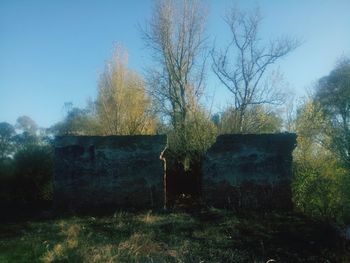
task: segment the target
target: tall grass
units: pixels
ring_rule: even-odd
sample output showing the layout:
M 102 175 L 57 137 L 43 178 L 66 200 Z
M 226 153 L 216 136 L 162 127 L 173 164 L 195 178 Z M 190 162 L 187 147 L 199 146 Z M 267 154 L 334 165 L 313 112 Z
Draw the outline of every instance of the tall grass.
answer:
M 198 214 L 174 213 L 155 213 L 150 211 L 142 213 L 134 213 L 118 212 L 111 216 L 98 218 L 90 217 L 73 217 L 42 222 L 32 222 L 13 224 L 1 224 L 0 229 L 0 262 L 131 262 L 172 262 L 176 263 L 221 262 L 265 262 L 272 258 L 279 262 L 349 262 L 350 254 L 347 244 L 340 239 L 332 229 L 322 223 L 299 216 L 290 214 L 272 214 L 266 215 L 260 214 L 236 215 L 229 211 L 212 209 Z

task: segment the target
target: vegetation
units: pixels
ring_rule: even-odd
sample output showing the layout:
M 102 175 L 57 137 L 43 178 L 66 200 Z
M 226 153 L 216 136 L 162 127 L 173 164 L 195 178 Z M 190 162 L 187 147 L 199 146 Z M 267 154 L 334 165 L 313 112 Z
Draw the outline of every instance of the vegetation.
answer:
M 127 52 L 120 46 L 116 48 L 112 61 L 106 67 L 105 72 L 101 75 L 98 90 L 98 94 L 96 102 L 97 112 L 97 117 L 100 128 L 99 134 L 104 135 L 124 135 L 147 134 L 154 134 L 156 131 L 156 118 L 153 114 L 151 106 L 151 101 L 149 97 L 146 93 L 145 83 L 141 77 L 135 72 L 131 71 L 127 68 Z
M 245 133 L 273 133 L 280 132 L 282 129 L 283 119 L 273 110 L 269 107 L 261 105 L 252 106 L 245 110 L 244 117 L 245 115 L 244 128 L 240 123 L 241 113 L 233 107 L 228 108 L 223 112 L 219 118 L 218 125 L 219 129 L 219 133 L 224 134 L 233 134 L 238 132 L 236 131 L 241 131 Z
M 339 239 L 333 229 L 321 222 L 308 219 L 302 216 L 290 214 L 256 214 L 236 215 L 232 212 L 221 210 L 210 209 L 196 214 L 190 214 L 178 212 L 169 214 L 148 212 L 139 213 L 117 212 L 113 216 L 91 217 L 73 217 L 52 220 L 2 224 L 0 230 L 2 234 L 0 240 L 0 262 L 6 262 L 146 262 L 259 262 L 264 263 L 271 259 L 281 262 L 347 262 L 350 258 L 350 253 L 343 240 Z
M 216 127 L 211 123 L 209 114 L 205 108 L 200 106 L 200 99 L 205 89 L 204 80 L 205 75 L 206 51 L 205 39 L 206 11 L 203 3 L 199 1 L 192 1 L 184 0 L 179 2 L 171 1 L 157 1 L 153 11 L 153 17 L 143 30 L 143 36 L 147 47 L 153 51 L 153 57 L 157 64 L 150 71 L 148 79 L 150 93 L 155 101 L 155 105 L 160 115 L 165 121 L 166 130 L 168 135 L 168 148 L 175 159 L 184 166 L 186 170 L 194 170 L 207 150 L 215 140 L 216 134 Z
M 288 113 L 288 119 L 282 118 L 278 106 L 283 104 L 285 98 L 277 75 L 272 74 L 271 66 L 298 47 L 299 41 L 289 37 L 264 44 L 259 37 L 260 16 L 258 12 L 245 13 L 232 8 L 225 20 L 231 32 L 232 42 L 223 50 L 211 48 L 212 70 L 219 80 L 232 94 L 232 103 L 221 112 L 214 115 L 201 101 L 205 88 L 206 63 L 209 56 L 207 39 L 205 35 L 206 10 L 200 1 L 163 1 L 156 2 L 151 19 L 143 30 L 144 43 L 151 50 L 155 64 L 144 76 L 128 68 L 127 51 L 119 45 L 100 77 L 97 87 L 97 97 L 84 108 L 78 108 L 69 103 L 65 104 L 67 113 L 64 119 L 48 129 L 41 128 L 28 116 L 19 117 L 15 125 L 0 122 L 0 208 L 21 210 L 26 207 L 33 211 L 42 211 L 52 201 L 52 183 L 53 157 L 52 140 L 55 135 L 130 135 L 167 133 L 168 147 L 187 172 L 197 170 L 205 152 L 215 140 L 217 134 L 230 133 L 273 133 L 283 131 L 283 127 L 298 134 L 298 145 L 294 153 L 293 196 L 296 212 L 303 214 L 236 214 L 222 210 L 210 210 L 196 214 L 176 213 L 117 213 L 112 217 L 74 217 L 31 222 L 5 223 L 0 226 L 0 262 L 243 262 L 265 262 L 270 259 L 282 262 L 350 262 L 350 251 L 336 229 L 342 229 L 350 223 L 350 61 L 344 57 L 329 74 L 319 80 L 313 93 L 299 105 L 295 115 Z
M 156 2 L 153 12 L 153 19 L 148 22 L 148 28 L 145 29 L 143 34 L 146 44 L 153 52 L 153 57 L 157 63 L 157 67 L 151 70 L 150 79 L 151 84 L 150 89 L 151 93 L 158 103 L 159 109 L 165 117 L 169 119 L 173 128 L 180 131 L 184 126 L 189 115 L 196 110 L 200 96 L 202 95 L 204 87 L 204 72 L 205 60 L 201 58 L 204 54 L 204 47 L 205 39 L 204 34 L 206 18 L 203 4 L 198 1 L 193 1 L 183 0 L 178 3 L 174 1 L 160 1 Z
M 57 135 L 95 135 L 99 134 L 100 130 L 100 126 L 96 117 L 95 113 L 94 106 L 90 104 L 84 109 L 76 108 L 78 107 L 73 107 L 73 103 L 65 103 L 64 107 L 67 112 L 65 117 L 63 121 L 57 123 L 48 129 L 50 133 Z
M 249 133 L 250 122 L 249 113 L 255 110 L 257 105 L 277 105 L 283 103 L 284 99 L 283 91 L 279 88 L 280 83 L 276 82 L 276 75 L 271 74 L 270 78 L 266 78 L 269 69 L 274 63 L 287 55 L 299 46 L 299 42 L 295 39 L 288 37 L 282 38 L 278 40 L 270 41 L 270 44 L 264 45 L 259 36 L 259 29 L 262 19 L 258 10 L 249 13 L 243 12 L 236 7 L 234 7 L 226 14 L 225 21 L 229 28 L 231 33 L 231 41 L 223 51 L 212 51 L 213 62 L 212 69 L 220 81 L 230 92 L 233 96 L 233 101 L 232 106 L 234 112 L 235 124 L 233 132 L 238 133 Z
M 350 87 L 350 60 L 343 58 L 329 75 L 320 79 L 316 88 L 315 101 L 320 104 L 320 106 L 327 122 L 327 127 L 323 127 L 323 131 L 330 138 L 330 142 L 324 142 L 323 145 L 335 154 L 344 165 L 350 167 Z
M 41 207 L 49 204 L 52 198 L 52 184 L 53 152 L 50 139 L 45 135 L 39 133 L 36 123 L 29 116 L 20 116 L 17 121 L 16 126 L 18 134 L 13 126 L 7 123 L 0 124 L 0 141 L 2 141 L 2 145 L 0 148 L 2 158 L 0 158 L 0 207 L 16 208 L 26 206 L 33 208 L 38 206 Z
M 333 222 L 341 224 L 350 224 L 350 214 L 349 199 L 350 201 L 349 182 L 348 149 L 349 109 L 350 97 L 346 95 L 350 89 L 349 80 L 350 78 L 349 63 L 342 61 L 330 75 L 321 79 L 317 85 L 315 95 L 311 97 L 299 108 L 296 120 L 296 129 L 298 136 L 298 146 L 294 153 L 295 170 L 294 191 L 294 197 L 297 208 L 306 213 L 312 216 L 317 216 Z
M 51 131 L 56 134 L 63 135 L 71 134 L 72 135 L 127 135 L 156 134 L 158 121 L 151 104 L 151 99 L 146 92 L 145 82 L 140 75 L 135 72 L 128 69 L 128 55 L 126 50 L 120 45 L 115 48 L 112 60 L 106 66 L 105 71 L 101 74 L 97 90 L 98 94 L 95 101 L 90 101 L 85 109 L 74 108 L 71 103 L 66 103 L 67 115 L 65 120 L 51 127 Z

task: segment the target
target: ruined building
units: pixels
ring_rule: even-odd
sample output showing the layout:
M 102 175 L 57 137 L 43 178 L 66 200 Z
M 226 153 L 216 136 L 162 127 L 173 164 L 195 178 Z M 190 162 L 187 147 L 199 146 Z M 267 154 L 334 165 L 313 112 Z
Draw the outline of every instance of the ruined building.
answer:
M 171 207 L 176 203 L 176 199 L 182 196 L 192 196 L 198 198 L 202 203 L 210 206 L 237 209 L 291 209 L 292 152 L 296 143 L 296 134 L 285 134 L 237 135 L 221 135 L 207 152 L 203 160 L 185 171 L 182 165 L 172 158 L 164 150 L 166 146 L 166 136 L 65 136 L 57 137 L 55 141 L 54 202 L 56 208 L 75 210 L 97 208 L 101 209 L 108 208 L 133 208 L 137 209 Z
M 291 194 L 292 166 L 292 152 L 296 145 L 296 135 L 285 133 L 283 134 L 268 134 L 226 135 L 222 135 L 218 137 L 216 142 L 208 151 L 202 164 L 202 196 L 206 203 L 215 207 L 226 207 L 238 210 L 243 208 L 256 209 L 292 209 Z
M 58 208 L 76 210 L 95 208 L 138 208 L 136 209 L 162 207 L 164 194 L 163 183 L 164 165 L 159 159 L 159 155 L 166 145 L 166 136 L 63 136 L 56 138 L 55 143 L 54 194 L 54 206 Z

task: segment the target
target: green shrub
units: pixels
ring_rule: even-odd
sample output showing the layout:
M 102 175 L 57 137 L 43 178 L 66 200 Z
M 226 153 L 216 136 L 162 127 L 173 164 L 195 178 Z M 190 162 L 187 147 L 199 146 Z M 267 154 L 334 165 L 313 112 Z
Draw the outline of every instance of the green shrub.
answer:
M 0 160 L 0 204 L 4 205 L 10 203 L 13 199 L 13 192 L 15 183 L 14 176 L 14 164 L 12 159 L 8 158 Z
M 53 152 L 51 147 L 46 145 L 31 145 L 18 151 L 14 157 L 14 168 L 15 166 L 14 176 L 16 192 L 16 199 L 25 204 L 32 203 L 39 203 L 44 201 L 48 201 L 52 199 L 52 180 L 53 158 Z

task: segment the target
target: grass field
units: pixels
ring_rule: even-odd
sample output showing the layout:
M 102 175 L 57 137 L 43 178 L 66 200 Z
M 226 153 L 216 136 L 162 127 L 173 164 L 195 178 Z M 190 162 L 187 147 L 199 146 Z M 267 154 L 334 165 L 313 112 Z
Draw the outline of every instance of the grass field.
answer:
M 142 212 L 138 213 L 118 212 L 110 216 L 93 217 L 89 216 L 79 217 L 71 217 L 15 223 L 2 223 L 0 229 L 0 262 L 153 262 L 267 262 L 270 258 L 280 262 L 350 262 L 350 251 L 345 241 L 338 237 L 332 228 L 322 223 L 293 214 L 249 214 L 239 215 L 223 210 L 211 209 L 194 214 L 180 213 L 164 213 Z

